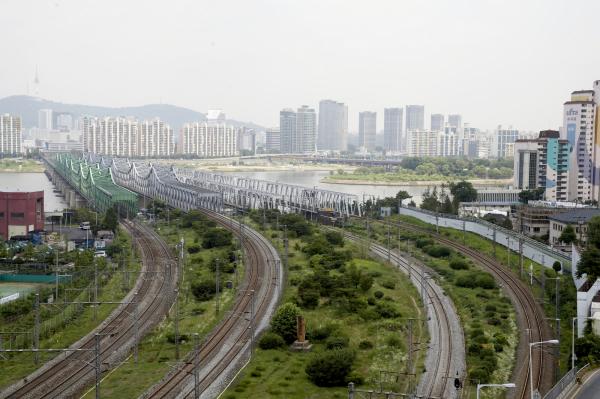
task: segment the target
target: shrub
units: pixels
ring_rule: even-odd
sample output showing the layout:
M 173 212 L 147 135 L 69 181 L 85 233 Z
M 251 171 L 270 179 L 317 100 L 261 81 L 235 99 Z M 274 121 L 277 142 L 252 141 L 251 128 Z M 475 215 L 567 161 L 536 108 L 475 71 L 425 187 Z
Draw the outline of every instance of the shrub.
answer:
M 452 251 L 450 248 L 443 246 L 436 245 L 432 245 L 425 248 L 425 252 L 429 255 L 433 257 L 438 258 L 447 257 L 451 255 Z
M 475 288 L 479 287 L 485 289 L 492 289 L 496 288 L 496 283 L 491 275 L 478 272 L 462 274 L 455 279 L 455 284 L 460 287 L 469 288 Z
M 383 287 L 389 289 L 395 289 L 395 287 L 396 283 L 392 280 L 385 280 L 380 283 L 380 285 Z
M 191 245 L 189 246 L 188 246 L 187 250 L 189 254 L 195 254 L 199 252 L 200 252 L 201 248 L 199 245 Z
M 416 240 L 415 244 L 417 248 L 424 248 L 428 246 L 430 246 L 434 244 L 434 242 L 432 239 L 428 238 L 420 238 Z
M 368 340 L 364 340 L 360 342 L 358 346 L 360 350 L 368 350 L 373 348 L 374 346 L 372 342 Z
M 202 246 L 207 249 L 226 246 L 231 244 L 232 238 L 232 234 L 230 231 L 220 228 L 209 228 L 204 235 L 203 240 Z
M 402 341 L 395 333 L 394 335 L 390 335 L 386 340 L 386 344 L 391 347 L 394 348 L 400 348 L 402 345 Z
M 384 297 L 384 293 L 380 291 L 375 291 L 373 295 L 374 295 L 375 298 L 380 299 Z
M 346 383 L 348 383 L 352 382 L 356 385 L 363 385 L 365 381 L 364 377 L 356 371 L 352 371 L 346 378 Z
M 375 310 L 381 317 L 386 318 L 393 318 L 398 317 L 400 316 L 400 312 L 392 305 L 388 303 L 384 302 L 376 303 Z
M 307 309 L 313 309 L 317 307 L 319 303 L 320 297 L 319 290 L 315 289 L 304 289 L 298 291 L 299 305 Z
M 309 379 L 316 385 L 321 387 L 334 386 L 346 386 L 346 377 L 350 374 L 355 357 L 355 352 L 347 348 L 345 349 L 329 350 L 313 355 L 306 366 L 305 371 Z
M 462 259 L 458 258 L 454 258 L 449 262 L 449 266 L 454 270 L 464 270 L 469 269 L 469 265 L 468 262 Z
M 364 292 L 368 291 L 371 287 L 373 283 L 373 277 L 372 277 L 368 275 L 361 275 L 359 281 L 359 283 L 360 289 Z
M 166 338 L 167 342 L 172 343 L 176 343 L 175 335 L 174 332 L 169 332 L 168 334 L 167 332 Z M 179 339 L 179 343 L 187 341 L 189 337 L 185 334 L 181 334 L 181 332 L 178 337 Z
M 271 322 L 272 331 L 280 335 L 286 343 L 291 343 L 296 339 L 297 335 L 296 319 L 299 314 L 300 316 L 300 310 L 294 303 L 286 303 L 279 307 Z
M 213 297 L 216 292 L 215 282 L 212 280 L 201 280 L 199 281 L 194 281 L 191 285 L 191 289 L 192 293 L 197 300 L 201 301 L 205 301 L 209 300 Z
M 324 234 L 326 239 L 331 245 L 336 246 L 342 246 L 344 245 L 344 241 L 343 236 L 342 234 L 336 231 L 328 231 Z
M 341 349 L 345 348 L 349 346 L 349 338 L 345 336 L 331 336 L 325 340 L 325 345 L 327 349 Z
M 485 310 L 491 312 L 496 312 L 497 309 L 495 305 L 493 304 L 488 304 L 485 306 Z
M 325 324 L 327 325 L 317 327 L 317 328 L 312 331 L 312 338 L 316 341 L 321 341 L 327 339 L 337 328 L 337 326 L 332 324 Z
M 377 303 L 376 299 L 372 297 L 368 297 L 367 300 L 368 305 L 373 306 Z
M 263 335 L 259 341 L 259 347 L 265 350 L 270 349 L 274 349 L 282 347 L 285 345 L 285 342 L 281 336 L 272 332 L 268 332 Z

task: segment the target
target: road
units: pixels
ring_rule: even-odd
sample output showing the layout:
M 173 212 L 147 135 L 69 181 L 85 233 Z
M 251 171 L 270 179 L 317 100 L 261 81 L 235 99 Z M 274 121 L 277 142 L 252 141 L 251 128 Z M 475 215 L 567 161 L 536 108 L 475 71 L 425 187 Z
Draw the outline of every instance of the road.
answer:
M 581 386 L 576 389 L 573 394 L 569 396 L 569 398 L 576 399 L 596 399 L 600 398 L 600 368 L 590 373 L 585 379 Z

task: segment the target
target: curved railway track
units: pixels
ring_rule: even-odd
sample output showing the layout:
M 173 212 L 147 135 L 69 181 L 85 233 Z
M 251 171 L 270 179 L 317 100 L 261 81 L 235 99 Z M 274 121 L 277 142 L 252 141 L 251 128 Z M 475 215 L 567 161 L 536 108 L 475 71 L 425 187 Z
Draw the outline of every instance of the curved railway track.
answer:
M 242 240 L 246 254 L 246 274 L 245 281 L 238 290 L 238 297 L 232 309 L 206 339 L 199 352 L 198 390 L 200 397 L 214 397 L 218 395 L 228 380 L 242 365 L 250 351 L 252 330 L 256 338 L 259 331 L 267 326 L 270 315 L 274 310 L 281 293 L 281 268 L 274 267 L 279 260 L 278 252 L 261 234 L 246 226 L 242 227 L 231 219 L 210 211 L 203 211 L 206 215 L 231 231 Z M 197 351 L 191 351 L 177 370 L 167 375 L 163 380 L 140 397 L 144 398 L 183 398 L 194 397 L 194 362 L 198 355 Z M 249 317 L 253 307 L 255 316 L 254 321 Z M 248 294 L 253 291 L 254 296 Z
M 512 379 L 517 385 L 515 397 L 519 399 L 530 399 L 529 363 L 529 342 L 537 342 L 552 339 L 543 311 L 533 296 L 531 292 L 520 279 L 498 261 L 471 248 L 444 237 L 427 229 L 404 222 L 384 222 L 384 223 L 416 232 L 428 234 L 438 242 L 454 249 L 473 259 L 486 270 L 490 272 L 508 294 L 516 309 L 518 328 L 520 332 L 519 347 L 517 353 L 516 366 L 513 371 Z M 532 351 L 533 375 L 533 387 L 543 393 L 552 387 L 554 376 L 554 360 L 550 354 L 546 354 L 541 348 L 537 347 Z
M 95 370 L 92 366 L 95 360 L 95 335 L 100 333 L 100 362 L 102 371 L 108 370 L 113 365 L 123 360 L 134 345 L 136 337 L 136 330 L 133 318 L 137 313 L 137 339 L 140 339 L 166 315 L 174 299 L 174 290 L 177 279 L 176 263 L 166 243 L 151 229 L 143 225 L 127 222 L 123 223 L 137 242 L 142 256 L 143 267 L 134 289 L 128 294 L 123 302 L 101 325 L 70 348 L 81 350 L 69 352 L 54 359 L 21 382 L 10 387 L 4 392 L 0 394 L 0 398 L 73 398 L 94 380 Z
M 410 276 L 412 284 L 421 290 L 422 299 L 426 301 L 425 305 L 429 318 L 429 328 L 431 339 L 427 355 L 426 366 L 417 390 L 417 397 L 430 398 L 457 398 L 457 392 L 452 383 L 454 377 L 463 377 L 465 369 L 465 349 L 463 333 L 458 317 L 451 301 L 444 294 L 442 289 L 428 277 L 428 272 L 424 266 L 414 265 L 395 251 L 390 251 L 389 256 L 390 262 L 405 274 Z M 382 259 L 388 259 L 388 249 L 379 244 L 370 243 L 370 251 Z M 350 234 L 345 235 L 353 241 L 362 241 L 364 240 Z M 453 312 L 453 321 L 451 321 L 448 312 Z M 423 289 L 425 295 L 423 299 Z

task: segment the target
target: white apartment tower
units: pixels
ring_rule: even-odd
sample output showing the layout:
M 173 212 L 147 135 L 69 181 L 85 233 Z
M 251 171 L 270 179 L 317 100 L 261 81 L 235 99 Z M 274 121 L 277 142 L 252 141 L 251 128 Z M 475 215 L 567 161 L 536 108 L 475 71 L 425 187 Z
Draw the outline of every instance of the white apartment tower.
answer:
M 53 129 L 53 111 L 50 109 L 40 109 L 38 112 L 38 127 L 39 129 L 49 131 Z
M 139 126 L 139 132 L 136 156 L 143 157 L 168 157 L 174 155 L 175 151 L 175 146 L 173 132 L 172 128 L 167 124 L 157 118 L 153 119 L 153 120 L 141 122 Z
M 569 158 L 569 181 L 567 193 L 568 200 L 586 202 L 600 199 L 600 178 L 598 170 L 600 163 L 600 140 L 595 137 L 600 130 L 600 123 L 597 119 L 598 103 L 600 96 L 600 81 L 594 81 L 594 90 L 581 90 L 572 92 L 570 101 L 564 102 L 562 138 L 567 140 L 571 146 L 571 152 Z
M 316 114 L 314 109 L 304 105 L 296 110 L 296 112 L 291 109 L 285 109 L 280 112 L 280 140 L 282 153 L 313 153 L 316 149 Z
M 494 139 L 491 150 L 491 156 L 497 158 L 501 158 L 512 157 L 514 153 L 514 143 L 519 137 L 519 131 L 510 127 L 506 129 L 499 125 L 495 132 L 493 139 Z
M 137 139 L 138 141 L 139 126 L 138 122 L 132 118 L 116 117 L 95 118 L 89 117 L 83 117 L 83 143 L 84 151 L 92 152 L 98 154 L 119 157 L 132 157 L 137 156 L 138 152 Z
M 265 148 L 268 153 L 278 153 L 281 151 L 280 130 L 279 128 L 267 128 L 266 131 L 266 137 Z
M 439 136 L 442 132 L 429 130 L 411 130 L 407 132 L 407 155 L 410 157 L 434 157 L 438 155 Z
M 415 129 L 424 130 L 424 105 L 406 105 L 406 128 L 407 132 L 411 130 L 417 130 Z
M 204 122 L 186 123 L 182 128 L 182 153 L 185 155 L 192 155 L 207 158 L 235 156 L 239 156 L 238 145 L 239 129 L 224 123 L 211 124 Z
M 442 130 L 444 126 L 445 121 L 444 123 L 445 118 L 443 114 L 431 114 L 431 126 L 430 126 L 432 131 L 438 131 Z
M 345 151 L 347 148 L 348 122 L 348 109 L 346 104 L 330 100 L 322 100 L 319 104 L 318 126 L 317 147 L 318 150 L 328 150 Z
M 21 117 L 5 114 L 0 116 L 0 154 L 4 156 L 14 156 L 22 153 L 22 140 Z
M 399 152 L 403 150 L 402 139 L 403 117 L 403 108 L 384 108 L 384 150 L 391 152 Z
M 364 111 L 359 113 L 359 147 L 364 150 L 369 152 L 375 150 L 376 136 L 376 112 Z

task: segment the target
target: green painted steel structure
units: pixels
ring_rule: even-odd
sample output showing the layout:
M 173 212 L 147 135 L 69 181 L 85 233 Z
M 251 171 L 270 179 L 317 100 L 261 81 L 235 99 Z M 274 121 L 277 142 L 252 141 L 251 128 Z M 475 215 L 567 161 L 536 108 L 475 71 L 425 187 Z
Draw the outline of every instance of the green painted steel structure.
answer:
M 53 158 L 46 159 L 62 177 L 85 198 L 92 207 L 101 212 L 104 212 L 109 209 L 114 207 L 123 215 L 135 215 L 138 211 L 138 195 L 130 190 L 116 184 L 113 179 L 111 170 L 108 168 L 100 168 L 99 165 L 92 165 L 83 159 L 74 158 L 69 154 L 59 153 Z

